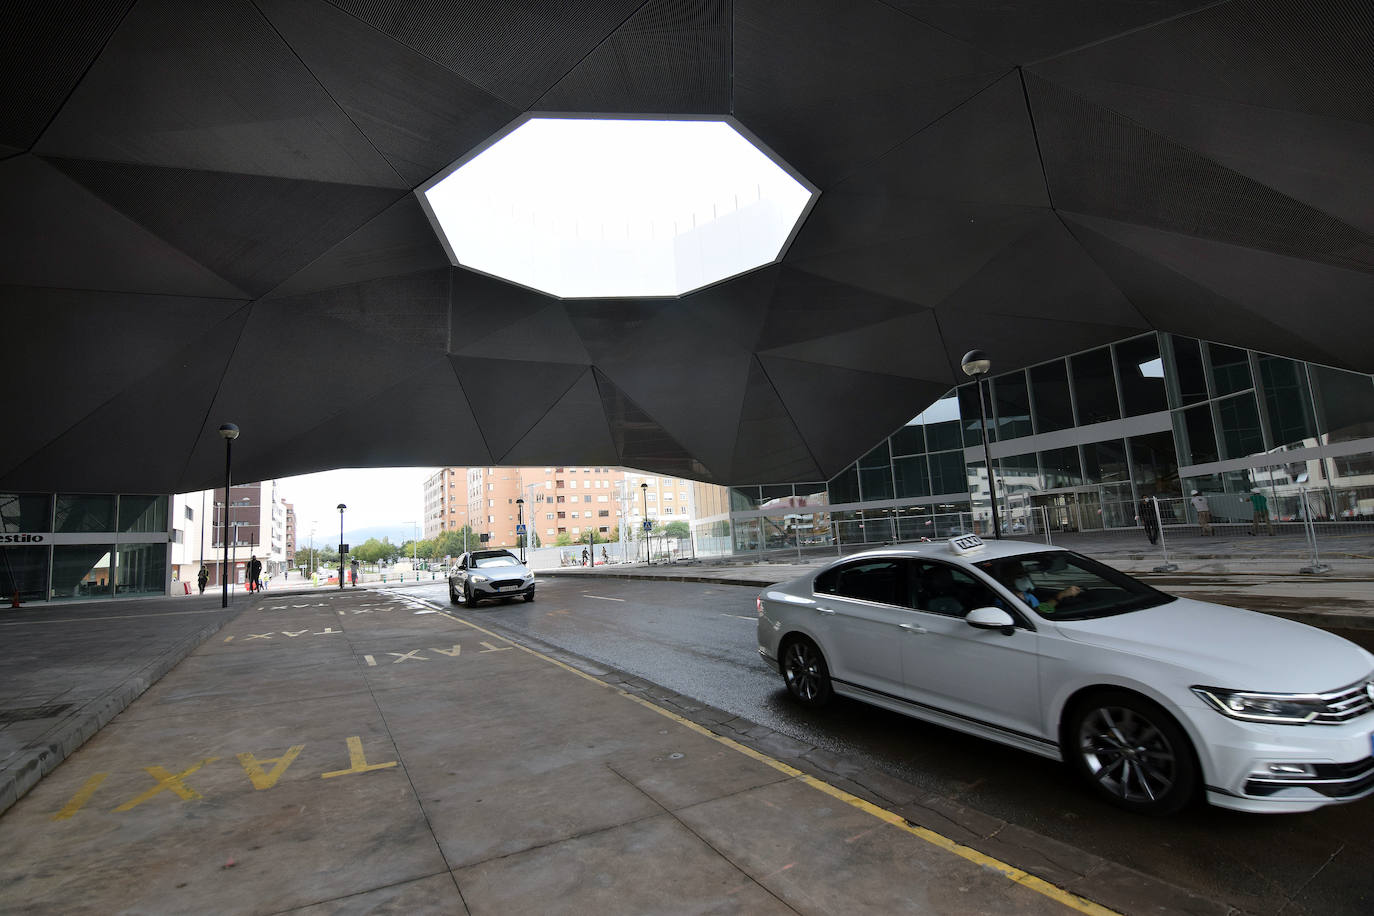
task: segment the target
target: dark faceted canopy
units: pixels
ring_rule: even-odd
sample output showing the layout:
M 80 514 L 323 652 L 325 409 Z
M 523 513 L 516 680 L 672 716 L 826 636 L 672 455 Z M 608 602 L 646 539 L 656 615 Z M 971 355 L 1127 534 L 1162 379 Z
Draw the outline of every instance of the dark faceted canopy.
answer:
M 725 483 L 826 479 L 960 380 L 960 355 L 979 347 L 998 372 L 1156 328 L 1367 372 L 1374 370 L 1374 23 L 1367 0 L 590 0 L 581 3 L 318 0 L 32 0 L 8 4 L 0 137 L 0 315 L 9 383 L 9 415 L 0 439 L 0 489 L 170 492 L 212 485 L 222 472 L 221 423 L 237 422 L 236 478 L 259 479 L 343 466 L 541 464 L 622 465 Z M 822 191 L 784 261 L 676 300 L 559 300 L 450 265 L 412 190 L 526 112 L 732 115 Z

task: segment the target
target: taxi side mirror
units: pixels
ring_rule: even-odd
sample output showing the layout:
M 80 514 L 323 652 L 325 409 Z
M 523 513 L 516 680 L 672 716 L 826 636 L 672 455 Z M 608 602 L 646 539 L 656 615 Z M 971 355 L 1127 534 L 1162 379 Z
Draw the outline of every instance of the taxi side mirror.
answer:
M 966 623 L 976 628 L 988 630 L 1000 630 L 1008 635 L 1014 631 L 1015 625 L 1014 620 L 1008 612 L 999 608 L 989 606 L 974 609 L 965 616 Z

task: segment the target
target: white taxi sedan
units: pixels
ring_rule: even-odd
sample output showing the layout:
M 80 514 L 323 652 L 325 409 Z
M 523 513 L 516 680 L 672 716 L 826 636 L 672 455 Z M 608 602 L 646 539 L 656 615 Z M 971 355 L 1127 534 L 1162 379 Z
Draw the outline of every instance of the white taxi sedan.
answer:
M 1264 614 L 1168 595 L 1101 563 L 1066 550 L 1012 541 L 989 542 L 967 534 L 941 543 L 878 550 L 845 557 L 812 574 L 768 588 L 757 599 L 759 653 L 780 675 L 798 701 L 816 706 L 839 694 L 1068 763 L 1093 789 L 1118 806 L 1145 813 L 1171 814 L 1201 794 L 1214 805 L 1252 812 L 1304 811 L 1374 795 L 1374 656 L 1346 640 L 1316 628 Z

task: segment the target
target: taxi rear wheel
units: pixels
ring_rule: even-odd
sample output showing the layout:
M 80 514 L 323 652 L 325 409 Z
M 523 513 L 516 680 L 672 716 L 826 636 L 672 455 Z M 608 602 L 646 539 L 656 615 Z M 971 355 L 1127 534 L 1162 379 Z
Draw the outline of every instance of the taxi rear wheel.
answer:
M 833 694 L 828 668 L 823 655 L 815 643 L 804 637 L 795 637 L 786 642 L 780 652 L 783 679 L 791 695 L 806 706 L 819 707 L 827 703 Z

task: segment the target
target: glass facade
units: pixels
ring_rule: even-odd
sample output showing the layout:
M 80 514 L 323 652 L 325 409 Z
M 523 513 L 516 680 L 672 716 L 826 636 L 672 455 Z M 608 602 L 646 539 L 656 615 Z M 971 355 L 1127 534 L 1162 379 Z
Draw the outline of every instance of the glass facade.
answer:
M 1195 488 L 1210 499 L 1214 524 L 1250 524 L 1250 490 L 1264 487 L 1276 523 L 1302 518 L 1301 490 L 1313 519 L 1362 518 L 1374 522 L 1374 377 L 1175 335 L 1149 333 L 984 380 L 985 406 L 1003 528 L 1012 533 L 1134 529 L 1140 499 L 1158 496 L 1165 525 L 1196 524 L 1185 497 Z M 832 507 L 822 532 L 819 514 L 810 522 L 808 543 L 859 545 L 991 532 L 990 486 L 984 463 L 978 392 L 972 381 L 953 390 L 829 481 L 825 498 Z M 736 553 L 799 543 L 775 517 L 787 513 L 768 508 L 773 487 L 733 489 L 729 523 Z M 1352 451 L 1349 443 L 1368 439 L 1372 447 Z
M 0 493 L 0 533 L 16 536 L 0 546 L 0 595 L 9 598 L 18 593 L 22 601 L 95 599 L 142 594 L 167 593 L 171 542 L 169 519 L 170 496 L 162 495 Z

